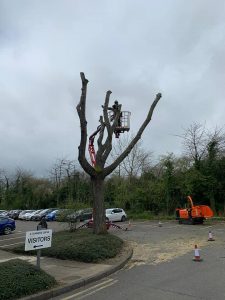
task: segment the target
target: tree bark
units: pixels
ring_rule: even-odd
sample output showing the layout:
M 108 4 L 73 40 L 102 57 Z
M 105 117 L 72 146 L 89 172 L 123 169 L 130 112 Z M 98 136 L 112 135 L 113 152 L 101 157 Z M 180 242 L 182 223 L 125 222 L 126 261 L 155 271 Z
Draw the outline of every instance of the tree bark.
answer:
M 85 154 L 87 143 L 87 132 L 86 109 L 86 103 L 87 87 L 88 81 L 85 77 L 84 73 L 80 73 L 82 84 L 80 101 L 77 106 L 77 110 L 80 121 L 80 126 L 81 136 L 78 155 L 78 159 L 80 164 L 86 173 L 90 175 L 93 191 L 93 215 L 94 233 L 98 234 L 106 232 L 106 230 L 104 200 L 104 178 L 111 173 L 123 160 L 131 151 L 139 140 L 145 128 L 151 120 L 153 112 L 157 104 L 161 97 L 161 93 L 158 93 L 150 108 L 147 116 L 136 135 L 125 150 L 110 166 L 106 167 L 105 166 L 106 161 L 112 149 L 112 137 L 120 116 L 121 106 L 119 104 L 119 108 L 113 120 L 112 125 L 108 116 L 108 108 L 111 91 L 106 92 L 105 102 L 103 108 L 103 116 L 100 117 L 100 126 L 99 136 L 97 140 L 98 148 L 96 155 L 96 164 L 93 166 L 90 165 L 85 156 Z M 106 128 L 107 136 L 105 142 L 103 143 L 104 132 Z
M 99 176 L 97 177 L 91 177 L 92 188 L 93 194 L 93 221 L 94 219 L 93 226 L 93 231 L 95 234 L 106 233 L 107 229 L 106 230 L 105 216 L 104 197 L 104 178 Z

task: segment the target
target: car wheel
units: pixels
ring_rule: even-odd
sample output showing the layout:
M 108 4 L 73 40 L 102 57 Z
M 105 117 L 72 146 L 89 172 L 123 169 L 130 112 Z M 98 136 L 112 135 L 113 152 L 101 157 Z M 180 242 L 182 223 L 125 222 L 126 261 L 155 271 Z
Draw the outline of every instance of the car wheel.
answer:
M 12 231 L 11 227 L 7 226 L 4 228 L 4 234 L 7 235 L 11 233 Z
M 109 218 L 107 217 L 106 216 L 106 221 L 109 222 Z
M 123 223 L 126 219 L 126 217 L 124 216 L 122 216 L 121 220 Z

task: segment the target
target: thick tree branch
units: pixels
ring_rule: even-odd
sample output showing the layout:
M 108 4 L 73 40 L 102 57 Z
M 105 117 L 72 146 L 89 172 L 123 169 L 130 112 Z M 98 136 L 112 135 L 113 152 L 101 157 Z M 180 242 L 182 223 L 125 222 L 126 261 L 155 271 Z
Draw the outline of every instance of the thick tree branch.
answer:
M 112 149 L 112 139 L 113 133 L 116 127 L 117 125 L 118 127 L 118 122 L 120 115 L 121 109 L 121 105 L 118 106 L 118 112 L 117 110 L 112 126 L 111 124 L 111 129 L 110 133 L 112 134 L 108 134 L 108 136 L 104 145 L 105 146 L 105 150 L 103 156 L 102 155 L 103 159 L 104 163 L 107 159 Z
M 110 123 L 108 115 L 108 108 L 110 96 L 112 92 L 111 91 L 107 91 L 104 104 L 103 108 L 103 112 L 104 120 L 107 130 L 108 134 L 110 133 L 111 129 Z
M 161 93 L 158 93 L 155 98 L 150 108 L 147 116 L 145 120 L 135 136 L 128 146 L 114 162 L 110 165 L 104 169 L 104 176 L 106 176 L 108 175 L 116 169 L 116 168 L 124 159 L 131 151 L 140 138 L 143 132 L 151 120 L 152 116 L 152 115 L 157 104 L 161 97 Z
M 102 145 L 102 142 L 104 135 L 105 124 L 104 123 L 103 118 L 101 115 L 99 121 L 101 125 L 101 129 L 99 133 L 99 137 L 97 141 L 98 147 L 99 149 Z
M 105 154 L 105 153 L 110 147 L 112 141 L 112 137 L 114 130 L 114 129 L 113 125 L 110 124 L 110 122 L 108 114 L 108 109 L 110 96 L 112 92 L 111 91 L 107 91 L 103 108 L 104 123 L 106 127 L 107 131 L 107 137 L 105 143 L 100 147 L 99 148 L 97 154 L 98 161 L 99 161 L 101 157 L 101 162 L 103 166 L 107 158 L 103 153 Z M 114 122 L 113 124 L 116 122 L 114 120 Z M 110 150 L 111 152 L 111 149 Z
M 97 141 L 98 146 L 98 150 L 96 156 L 96 161 L 99 166 L 102 167 L 102 161 L 101 157 L 104 150 L 104 148 L 102 144 L 102 142 L 104 135 L 105 128 L 105 124 L 103 120 L 103 118 L 104 117 L 100 116 L 100 120 L 99 120 L 101 125 L 101 129 L 99 133 L 99 137 Z
M 80 164 L 84 170 L 86 172 L 90 175 L 94 175 L 95 172 L 91 165 L 90 165 L 86 159 L 85 155 L 87 140 L 87 131 L 86 110 L 86 103 L 87 87 L 88 81 L 85 77 L 84 73 L 82 72 L 81 71 L 80 75 L 82 83 L 81 94 L 80 101 L 76 107 L 80 121 L 81 135 L 80 144 L 78 148 L 78 159 Z

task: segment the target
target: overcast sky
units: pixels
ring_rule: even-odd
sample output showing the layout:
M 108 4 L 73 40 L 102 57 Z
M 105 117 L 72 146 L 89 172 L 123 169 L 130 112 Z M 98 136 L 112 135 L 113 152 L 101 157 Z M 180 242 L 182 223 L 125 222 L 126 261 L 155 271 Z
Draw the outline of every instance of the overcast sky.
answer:
M 4 0 L 0 0 L 0 140 L 0 168 L 13 169 L 20 167 L 33 171 L 36 176 L 44 175 L 57 158 L 77 159 L 77 148 L 80 140 L 79 121 L 76 111 L 76 106 L 79 101 L 81 84 L 79 72 L 83 71 L 89 80 L 87 106 L 88 135 L 92 133 L 97 127 L 102 104 L 107 90 L 112 90 L 111 101 L 118 100 L 123 106 L 123 110 L 131 111 L 131 132 L 135 134 L 144 119 L 156 93 L 161 92 L 163 96 L 155 110 L 152 120 L 142 136 L 144 149 L 154 152 L 156 156 L 173 152 L 178 155 L 182 152 L 181 141 L 177 136 L 193 122 L 206 123 L 206 128 L 223 127 L 225 122 L 224 114 L 225 110 L 225 1 L 199 0 L 101 0 Z

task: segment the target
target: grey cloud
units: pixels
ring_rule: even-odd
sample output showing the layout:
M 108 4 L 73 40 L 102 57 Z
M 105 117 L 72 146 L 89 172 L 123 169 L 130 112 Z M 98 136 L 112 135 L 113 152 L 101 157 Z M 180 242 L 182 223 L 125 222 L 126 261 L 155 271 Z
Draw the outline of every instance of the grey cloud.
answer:
M 20 164 L 24 167 L 35 171 L 39 174 L 44 174 L 57 157 L 64 156 L 70 159 L 76 159 L 79 140 L 79 122 L 75 108 L 79 100 L 81 87 L 79 72 L 83 70 L 89 80 L 87 106 L 88 134 L 95 130 L 107 89 L 113 90 L 112 101 L 118 99 L 123 105 L 123 109 L 131 111 L 131 130 L 135 133 L 142 122 L 155 95 L 160 90 L 164 95 L 156 109 L 152 122 L 143 135 L 143 145 L 146 149 L 155 151 L 156 155 L 172 152 L 181 153 L 181 142 L 174 135 L 180 133 L 184 127 L 194 122 L 205 122 L 211 126 L 224 126 L 223 112 L 225 108 L 224 99 L 224 61 L 225 39 L 224 1 L 197 0 L 187 1 L 183 0 L 155 1 L 108 1 L 60 1 L 56 0 L 40 1 L 12 1 L 0 0 L 0 118 L 1 147 L 0 152 L 1 162 L 0 167 L 12 167 Z

